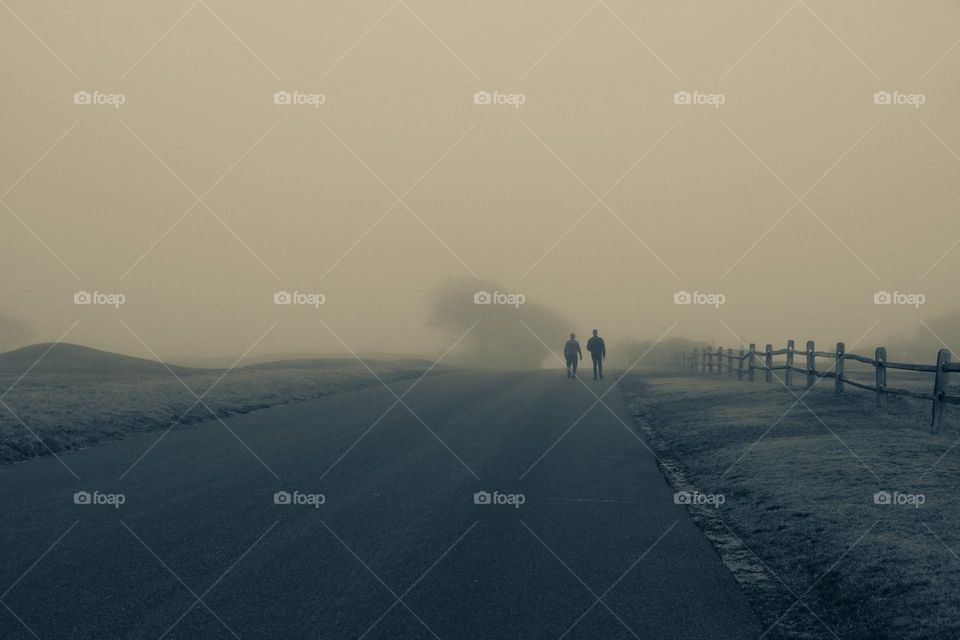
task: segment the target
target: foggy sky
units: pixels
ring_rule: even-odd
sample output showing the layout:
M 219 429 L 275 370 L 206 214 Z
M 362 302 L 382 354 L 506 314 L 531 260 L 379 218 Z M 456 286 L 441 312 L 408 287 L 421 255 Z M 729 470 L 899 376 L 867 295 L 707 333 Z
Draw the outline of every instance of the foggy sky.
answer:
M 261 3 L 215 0 L 191 7 L 192 1 L 48 3 L 7 0 L 13 13 L 0 8 L 3 147 L 0 163 L 0 314 L 15 333 L 0 336 L 0 347 L 61 338 L 95 347 L 149 357 L 141 340 L 161 357 L 239 355 L 258 341 L 252 353 L 321 352 L 371 351 L 439 356 L 457 336 L 430 323 L 436 291 L 450 281 L 492 283 L 566 319 L 570 326 L 545 339 L 560 348 L 567 332 L 599 328 L 609 342 L 672 335 L 734 347 L 737 334 L 749 342 L 783 344 L 786 339 L 861 342 L 862 350 L 925 330 L 921 322 L 956 311 L 960 228 L 960 45 L 960 7 L 954 2 L 630 2 L 623 0 L 536 3 L 407 1 Z M 124 293 L 121 309 L 72 304 L 79 290 Z M 720 309 L 672 302 L 678 290 L 724 294 Z M 923 293 L 922 307 L 872 304 L 876 291 Z M 279 290 L 323 293 L 322 306 L 274 305 Z M 74 92 L 123 93 L 123 106 L 73 104 Z M 873 104 L 876 91 L 924 94 L 923 106 Z M 523 106 L 473 104 L 477 90 L 524 95 Z M 324 94 L 322 106 L 273 104 L 276 91 Z M 677 91 L 724 94 L 723 106 L 673 104 Z M 516 334 L 534 340 L 518 322 Z

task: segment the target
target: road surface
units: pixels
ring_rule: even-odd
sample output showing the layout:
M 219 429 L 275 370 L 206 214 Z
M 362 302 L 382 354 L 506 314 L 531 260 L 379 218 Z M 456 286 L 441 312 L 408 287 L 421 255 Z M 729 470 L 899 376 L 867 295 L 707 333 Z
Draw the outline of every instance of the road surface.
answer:
M 0 637 L 5 639 L 214 638 L 443 638 L 592 638 L 757 639 L 762 632 L 734 579 L 668 488 L 626 411 L 613 381 L 571 380 L 556 372 L 456 373 L 428 376 L 406 393 L 413 380 L 356 391 L 173 430 L 157 442 L 160 432 L 0 468 Z M 94 504 L 74 504 L 77 491 L 88 491 Z

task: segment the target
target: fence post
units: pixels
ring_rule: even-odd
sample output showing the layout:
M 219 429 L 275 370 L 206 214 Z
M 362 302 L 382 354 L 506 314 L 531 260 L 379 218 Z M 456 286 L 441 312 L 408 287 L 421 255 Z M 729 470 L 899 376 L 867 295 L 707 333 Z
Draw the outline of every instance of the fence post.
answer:
M 769 383 L 772 382 L 772 368 L 773 362 L 772 349 L 772 345 L 768 343 L 765 348 L 765 367 L 766 371 L 765 376 L 765 382 Z
M 708 348 L 703 348 L 701 356 L 701 373 L 705 373 L 707 369 L 708 357 Z
M 748 379 L 751 383 L 755 381 L 756 357 L 756 347 L 755 343 L 750 343 L 749 347 L 748 362 Z
M 806 342 L 806 388 L 812 388 L 815 383 L 815 342 L 811 340 Z
M 733 376 L 733 352 L 732 348 L 728 348 L 727 353 L 727 370 L 728 376 Z
M 794 359 L 795 341 L 791 339 L 787 341 L 786 365 L 785 374 L 785 383 L 788 388 L 792 387 L 793 373 L 792 368 L 794 364 Z
M 878 408 L 886 406 L 886 397 L 883 390 L 886 386 L 886 351 L 884 347 L 877 347 L 875 351 L 875 373 L 876 399 Z
M 698 349 L 694 348 L 692 353 L 691 370 L 694 374 L 697 370 Z
M 744 350 L 741 348 L 739 351 L 739 355 L 737 373 L 737 377 L 738 381 L 743 381 L 744 359 Z
M 844 384 L 843 380 L 844 372 L 844 364 L 845 346 L 843 342 L 838 342 L 836 346 L 835 359 L 835 393 L 842 393 L 844 390 Z
M 938 433 L 942 422 L 945 405 L 943 398 L 947 390 L 948 384 L 949 372 L 946 371 L 946 366 L 951 362 L 951 352 L 947 349 L 942 349 L 938 352 L 933 393 L 934 398 L 933 401 L 932 420 L 930 429 L 931 433 Z
M 717 371 L 718 375 L 722 375 L 723 365 L 723 348 L 718 346 L 717 353 Z

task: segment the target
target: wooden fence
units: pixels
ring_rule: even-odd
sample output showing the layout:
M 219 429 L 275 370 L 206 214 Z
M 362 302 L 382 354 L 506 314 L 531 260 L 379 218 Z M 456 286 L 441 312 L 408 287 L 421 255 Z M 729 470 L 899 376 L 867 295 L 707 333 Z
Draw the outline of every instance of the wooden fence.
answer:
M 874 392 L 878 407 L 885 407 L 888 395 L 900 395 L 932 402 L 931 434 L 938 432 L 942 423 L 945 405 L 960 405 L 960 395 L 948 394 L 949 373 L 960 371 L 960 363 L 952 363 L 950 351 L 944 348 L 938 352 L 935 365 L 888 362 L 885 347 L 877 347 L 873 358 L 845 352 L 844 342 L 837 343 L 834 351 L 817 351 L 814 341 L 807 341 L 805 350 L 797 351 L 794 340 L 788 340 L 786 348 L 775 349 L 768 343 L 763 352 L 757 351 L 755 343 L 751 343 L 748 350 L 740 349 L 736 355 L 733 349 L 713 348 L 695 349 L 691 352 L 684 351 L 673 356 L 673 368 L 683 371 L 722 375 L 726 369 L 727 375 L 754 382 L 761 371 L 766 383 L 773 382 L 774 371 L 784 371 L 783 385 L 793 386 L 795 374 L 802 375 L 806 388 L 811 388 L 821 377 L 834 379 L 834 393 L 843 393 L 846 385 Z M 887 373 L 890 369 L 935 374 L 931 393 L 887 386 Z M 874 368 L 874 384 L 869 384 L 851 379 L 845 371 L 845 362 L 857 362 Z M 830 360 L 833 364 L 825 370 L 816 370 L 817 358 Z M 785 364 L 774 365 L 774 356 L 786 355 Z M 796 366 L 798 357 L 804 359 L 803 366 Z

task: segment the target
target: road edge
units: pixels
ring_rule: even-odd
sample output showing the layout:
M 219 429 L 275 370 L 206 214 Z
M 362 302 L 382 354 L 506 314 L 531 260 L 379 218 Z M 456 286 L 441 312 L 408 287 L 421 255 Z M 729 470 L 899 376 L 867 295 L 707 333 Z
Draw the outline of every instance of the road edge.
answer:
M 764 637 L 773 640 L 804 640 L 816 636 L 820 629 L 813 625 L 787 621 L 774 612 L 787 610 L 795 600 L 784 585 L 775 579 L 763 563 L 724 522 L 716 508 L 703 504 L 685 504 L 687 511 L 735 579 L 753 612 L 766 631 Z M 667 484 L 677 492 L 692 492 L 698 489 L 687 478 L 680 461 L 674 457 L 668 445 L 654 427 L 655 421 L 650 403 L 633 390 L 620 388 L 624 404 L 634 423 L 658 457 L 657 466 Z M 641 386 L 646 386 L 641 377 L 636 377 L 633 382 Z

